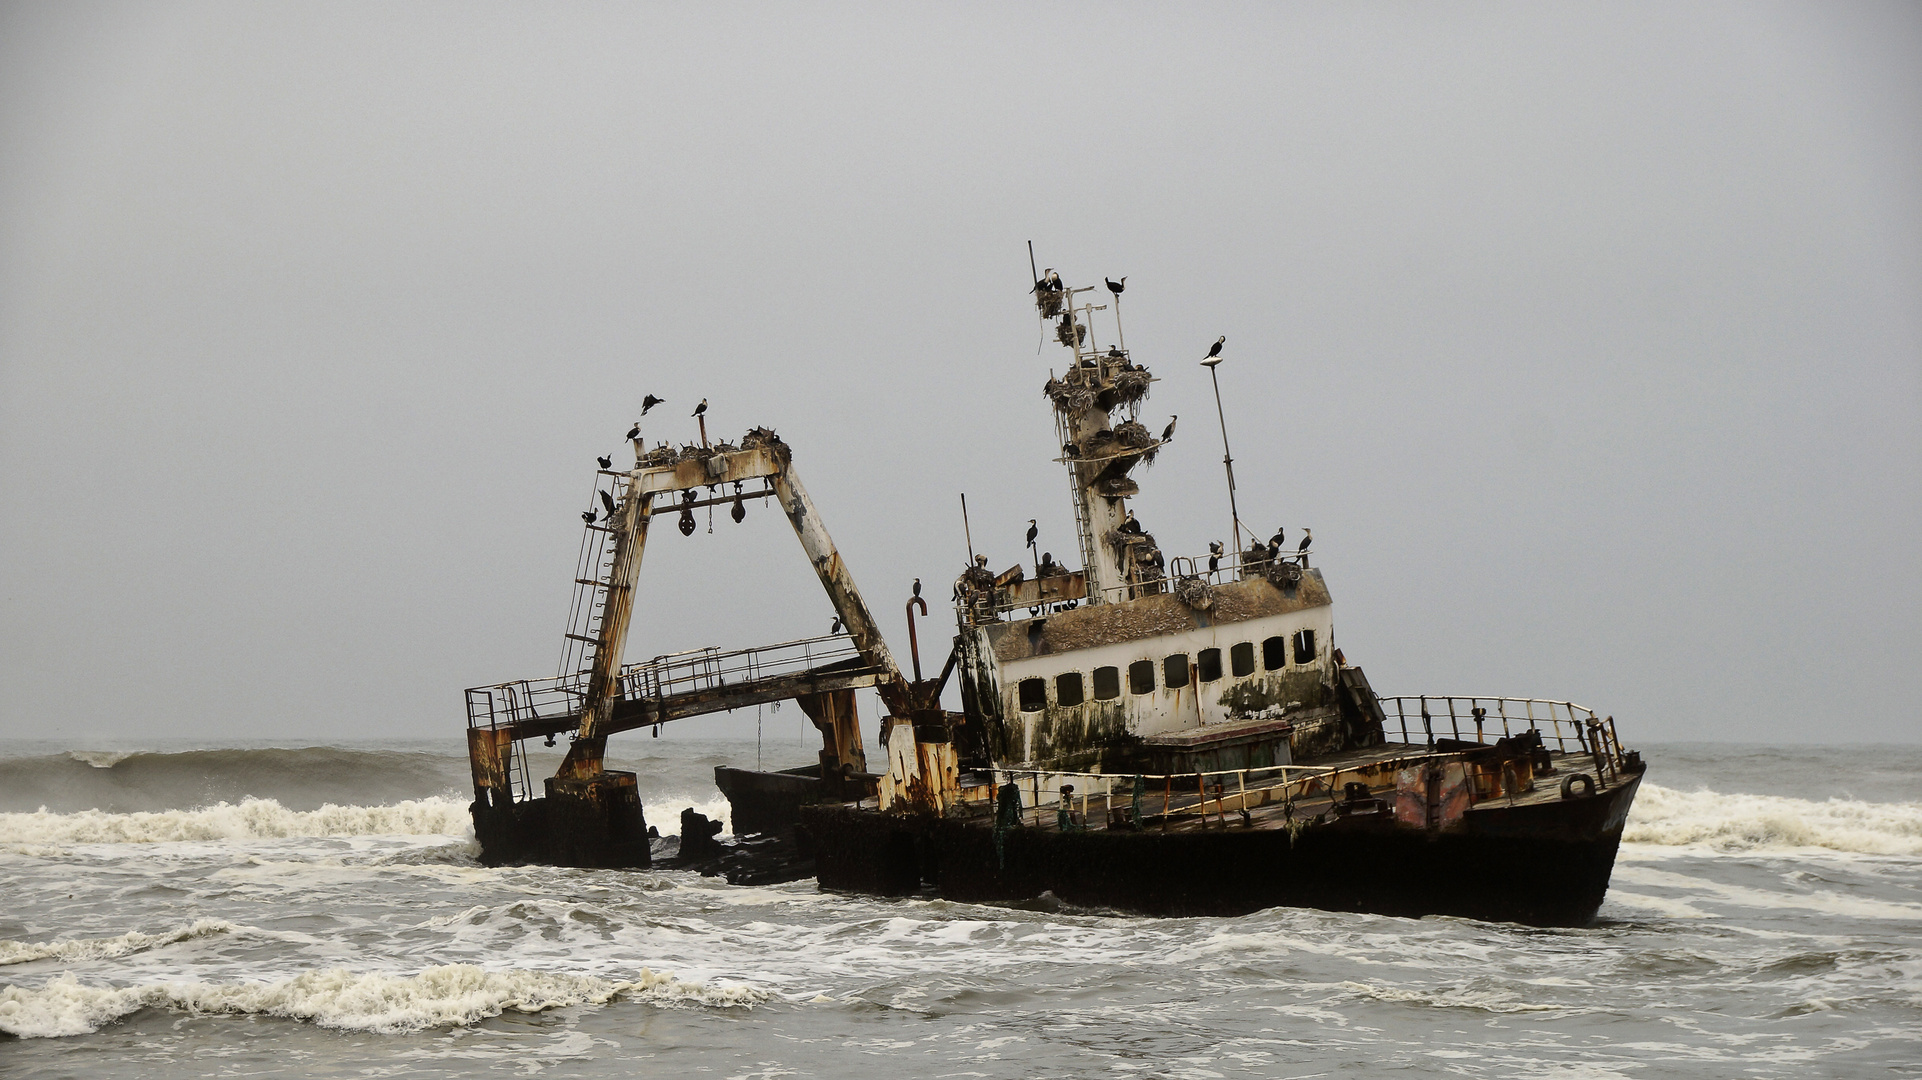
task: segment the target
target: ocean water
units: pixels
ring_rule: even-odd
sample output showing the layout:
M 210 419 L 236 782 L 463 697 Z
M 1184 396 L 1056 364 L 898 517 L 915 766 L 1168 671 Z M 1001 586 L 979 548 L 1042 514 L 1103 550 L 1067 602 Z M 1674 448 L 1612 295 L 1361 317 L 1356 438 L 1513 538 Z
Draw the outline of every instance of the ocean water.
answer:
M 1872 1077 L 1922 1075 L 1922 747 L 1656 746 L 1599 923 L 1584 929 L 1544 930 L 1450 918 L 1402 919 L 1279 908 L 1240 918 L 1152 920 L 1101 912 L 824 895 L 810 882 L 746 889 L 686 872 L 487 868 L 474 861 L 463 748 L 455 741 L 334 747 L 79 749 L 52 743 L 0 745 L 0 1072 L 13 1077 L 631 1075 L 1029 1077 Z M 628 747 L 652 822 L 672 833 L 683 805 L 721 815 L 712 766 L 755 763 L 757 746 L 668 737 Z M 811 754 L 790 740 L 760 750 L 769 768 L 801 763 Z

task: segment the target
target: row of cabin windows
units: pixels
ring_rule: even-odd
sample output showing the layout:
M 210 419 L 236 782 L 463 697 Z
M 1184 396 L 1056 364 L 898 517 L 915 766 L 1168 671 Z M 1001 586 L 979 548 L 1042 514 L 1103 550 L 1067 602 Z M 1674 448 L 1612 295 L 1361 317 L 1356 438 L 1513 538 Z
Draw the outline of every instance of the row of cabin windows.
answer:
M 1271 637 L 1261 643 L 1263 669 L 1273 671 L 1284 667 L 1291 646 L 1296 664 L 1311 663 L 1317 655 L 1314 629 L 1302 629 L 1289 638 Z M 1068 707 L 1080 705 L 1086 700 L 1083 676 L 1080 672 L 1065 672 L 1055 677 L 1055 698 L 1057 706 Z M 1047 706 L 1047 679 L 1033 676 L 1018 683 L 1019 707 L 1023 712 L 1039 712 Z M 1190 667 L 1187 653 L 1170 655 L 1160 662 L 1163 687 L 1177 690 L 1189 685 Z M 1097 667 L 1092 674 L 1092 693 L 1095 701 L 1113 700 L 1121 695 L 1119 668 L 1112 666 Z M 1156 688 L 1156 661 L 1140 659 L 1128 667 L 1128 691 L 1135 695 L 1152 693 Z M 1203 683 L 1216 681 L 1223 677 L 1221 649 L 1208 648 L 1197 654 L 1194 666 L 1195 679 Z M 1238 679 L 1255 673 L 1255 648 L 1252 642 L 1240 642 L 1229 649 L 1230 672 Z

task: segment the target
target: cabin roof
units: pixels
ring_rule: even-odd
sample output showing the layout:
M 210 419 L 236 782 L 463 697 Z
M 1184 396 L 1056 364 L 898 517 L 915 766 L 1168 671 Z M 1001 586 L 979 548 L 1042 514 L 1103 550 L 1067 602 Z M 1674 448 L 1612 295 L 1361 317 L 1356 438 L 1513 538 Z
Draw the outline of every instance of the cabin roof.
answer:
M 1330 595 L 1318 569 L 1310 568 L 1288 593 L 1260 577 L 1214 587 L 1214 605 L 1206 612 L 1197 612 L 1169 593 L 1125 602 L 1081 607 L 1036 618 L 987 627 L 986 632 L 997 661 L 1004 663 L 1030 658 L 1181 633 L 1201 627 L 1241 622 L 1331 604 Z

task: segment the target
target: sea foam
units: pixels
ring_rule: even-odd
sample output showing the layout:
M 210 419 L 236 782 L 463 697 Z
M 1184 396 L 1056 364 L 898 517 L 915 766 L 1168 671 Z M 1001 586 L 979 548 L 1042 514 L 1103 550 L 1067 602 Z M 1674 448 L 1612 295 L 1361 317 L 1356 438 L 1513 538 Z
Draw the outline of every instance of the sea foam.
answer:
M 203 919 L 166 934 L 145 934 L 131 931 L 117 937 L 93 939 L 73 939 L 33 943 L 0 939 L 0 967 L 47 959 L 70 961 L 113 959 L 149 949 L 192 939 L 231 933 L 239 928 L 233 923 L 214 919 Z
M 220 803 L 197 809 L 123 813 L 88 810 L 69 813 L 0 813 L 0 844 L 146 843 L 300 837 L 382 835 L 462 835 L 472 831 L 468 805 L 463 801 L 439 796 L 375 806 L 324 805 L 312 811 L 288 810 L 273 799 L 243 799 L 239 804 Z
M 240 983 L 175 982 L 123 987 L 89 985 L 66 973 L 37 988 L 0 987 L 0 1030 L 21 1037 L 53 1037 L 85 1034 L 144 1008 L 168 1008 L 192 1014 L 255 1014 L 308 1021 L 324 1027 L 390 1033 L 415 1031 L 430 1027 L 469 1024 L 510 1010 L 528 1013 L 581 1004 L 603 1005 L 617 997 L 663 1005 L 752 1006 L 768 999 L 767 991 L 740 985 L 691 982 L 643 968 L 632 981 L 524 970 L 488 971 L 474 965 L 458 964 L 430 968 L 412 976 L 352 971 L 335 967 L 272 982 Z
M 1922 855 L 1922 802 L 1883 803 L 1839 798 L 1818 801 L 1768 795 L 1720 793 L 1708 790 L 1684 792 L 1644 782 L 1638 794 L 1623 836 L 1626 842 L 1659 845 L 1705 844 L 1724 851 L 1813 848 L 1878 855 Z

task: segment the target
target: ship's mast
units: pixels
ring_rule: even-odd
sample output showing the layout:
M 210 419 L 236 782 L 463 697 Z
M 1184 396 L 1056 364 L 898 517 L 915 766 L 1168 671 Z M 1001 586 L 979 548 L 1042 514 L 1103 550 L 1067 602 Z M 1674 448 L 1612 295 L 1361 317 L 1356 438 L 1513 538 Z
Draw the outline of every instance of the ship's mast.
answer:
M 1062 462 L 1067 465 L 1090 605 L 1130 598 L 1139 591 L 1159 591 L 1160 570 L 1153 565 L 1153 540 L 1129 524 L 1127 500 L 1140 489 L 1128 473 L 1137 464 L 1151 459 L 1160 445 L 1138 421 L 1139 404 L 1154 379 L 1145 369 L 1134 364 L 1118 342 L 1105 350 L 1093 340 L 1092 313 L 1107 310 L 1107 305 L 1076 303 L 1079 294 L 1093 291 L 1093 287 L 1069 288 L 1045 281 L 1036 284 L 1036 305 L 1043 318 L 1053 322 L 1056 339 L 1071 350 L 1073 360 L 1065 373 L 1051 378 L 1044 389 L 1054 406 L 1057 433 L 1062 445 Z M 1126 409 L 1126 418 L 1116 423 L 1116 411 Z

